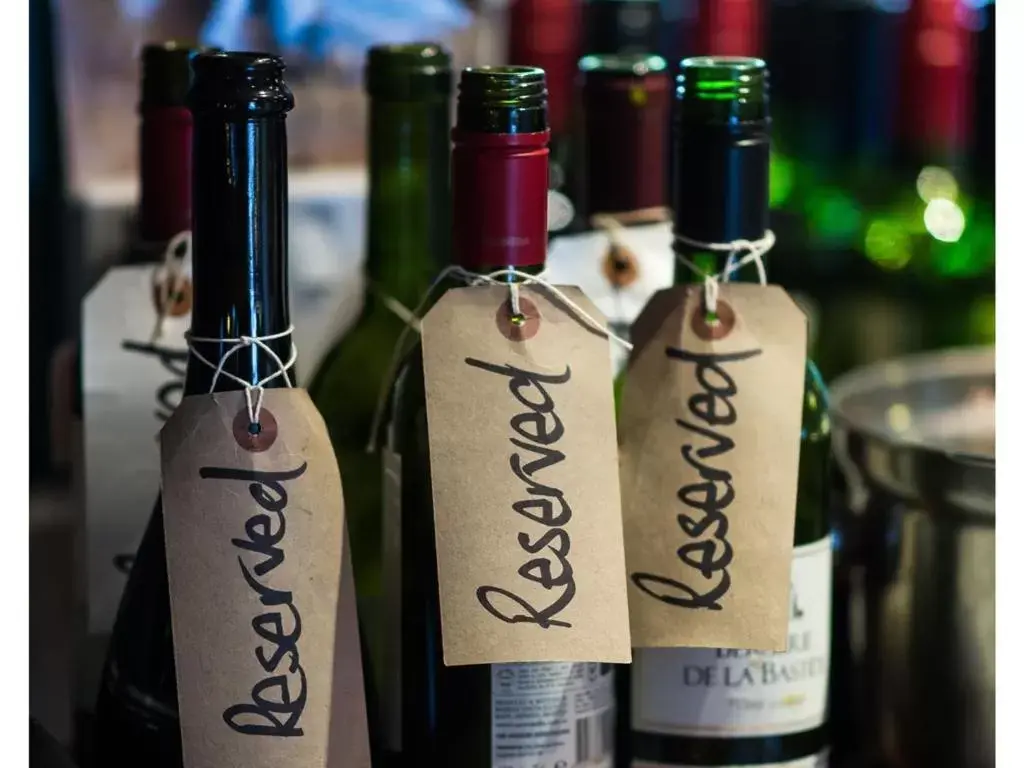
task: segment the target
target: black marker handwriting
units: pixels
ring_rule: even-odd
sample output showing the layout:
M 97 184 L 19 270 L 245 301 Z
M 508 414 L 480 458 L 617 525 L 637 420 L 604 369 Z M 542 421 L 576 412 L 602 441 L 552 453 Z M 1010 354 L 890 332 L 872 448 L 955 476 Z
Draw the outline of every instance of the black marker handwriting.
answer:
M 564 436 L 564 425 L 555 410 L 555 403 L 547 387 L 563 384 L 571 379 L 571 371 L 568 364 L 563 374 L 544 374 L 528 371 L 509 365 L 497 365 L 466 357 L 467 365 L 495 374 L 509 377 L 509 391 L 527 410 L 512 417 L 509 423 L 517 437 L 510 437 L 510 443 L 518 450 L 509 457 L 510 470 L 523 483 L 529 497 L 513 502 L 512 509 L 524 518 L 548 528 L 534 539 L 528 532 L 518 532 L 518 545 L 529 555 L 537 555 L 546 550 L 549 554 L 530 559 L 517 570 L 519 576 L 548 590 L 561 590 L 551 604 L 540 610 L 511 590 L 495 586 L 481 586 L 476 591 L 477 599 L 490 614 L 507 623 L 533 623 L 543 628 L 572 626 L 569 622 L 555 618 L 571 603 L 576 591 L 572 565 L 569 561 L 570 537 L 565 527 L 572 517 L 572 511 L 560 488 L 540 481 L 535 475 L 564 461 L 566 455 L 552 446 Z
M 156 399 L 158 407 L 154 414 L 159 421 L 166 421 L 180 402 L 184 387 L 184 380 L 188 358 L 188 351 L 164 347 L 150 343 L 141 343 L 129 340 L 123 340 L 122 345 L 123 350 L 157 357 L 162 366 L 174 377 L 157 388 Z
M 677 497 L 684 506 L 701 513 L 701 517 L 692 517 L 687 511 L 677 515 L 677 523 L 687 539 L 676 551 L 681 562 L 698 573 L 703 580 L 697 587 L 667 576 L 636 572 L 631 575 L 631 581 L 643 592 L 667 604 L 688 608 L 722 609 L 722 601 L 732 585 L 728 568 L 735 554 L 728 538 L 729 526 L 728 509 L 735 499 L 732 473 L 713 465 L 711 461 L 725 456 L 735 449 L 735 441 L 715 428 L 732 426 L 737 420 L 737 411 L 731 399 L 738 394 L 737 384 L 727 370 L 727 364 L 738 363 L 761 354 L 761 349 L 725 354 L 702 354 L 669 347 L 665 354 L 672 359 L 695 365 L 695 375 L 702 391 L 689 396 L 687 409 L 692 420 L 676 419 L 676 424 L 693 436 L 699 436 L 704 441 L 700 448 L 688 441 L 681 448 L 682 459 L 699 475 L 699 482 L 689 483 L 678 490 Z
M 245 537 L 233 538 L 231 543 L 238 549 L 262 557 L 251 569 L 240 555 L 238 562 L 244 581 L 266 607 L 272 609 L 258 615 L 251 622 L 253 630 L 262 643 L 255 648 L 255 657 L 266 676 L 255 683 L 250 692 L 252 702 L 233 705 L 223 712 L 223 721 L 240 734 L 291 737 L 304 735 L 299 723 L 306 704 L 306 674 L 300 663 L 299 641 L 303 624 L 292 591 L 272 587 L 261 580 L 285 562 L 286 509 L 288 498 L 285 482 L 301 477 L 308 467 L 305 463 L 289 471 L 261 471 L 232 468 L 202 467 L 199 472 L 202 479 L 247 481 L 250 495 L 262 510 L 248 518 L 244 525 Z M 294 696 L 289 674 L 298 676 L 298 693 Z M 286 658 L 288 663 L 284 673 L 279 669 Z

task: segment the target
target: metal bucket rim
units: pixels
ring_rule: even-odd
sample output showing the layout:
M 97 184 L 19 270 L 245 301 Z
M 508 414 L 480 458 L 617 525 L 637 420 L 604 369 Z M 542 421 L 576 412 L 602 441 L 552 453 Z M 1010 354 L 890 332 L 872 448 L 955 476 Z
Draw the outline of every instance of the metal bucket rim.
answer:
M 996 375 L 995 346 L 971 346 L 911 354 L 862 366 L 840 376 L 829 386 L 831 419 L 841 428 L 882 443 L 894 449 L 909 450 L 939 455 L 959 463 L 983 467 L 995 467 L 995 454 L 953 450 L 930 444 L 924 440 L 898 438 L 883 428 L 865 424 L 844 412 L 843 406 L 852 396 L 879 389 L 879 383 L 885 381 L 885 373 L 896 365 L 901 369 L 903 384 L 936 377 L 937 372 L 948 378 L 952 374 L 968 375 Z

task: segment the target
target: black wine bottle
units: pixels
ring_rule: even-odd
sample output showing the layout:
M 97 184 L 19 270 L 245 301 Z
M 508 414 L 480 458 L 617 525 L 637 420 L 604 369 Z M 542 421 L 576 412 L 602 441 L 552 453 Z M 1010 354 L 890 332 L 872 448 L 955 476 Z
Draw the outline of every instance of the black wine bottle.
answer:
M 827 496 L 829 429 L 826 393 L 814 363 L 808 360 L 805 378 L 794 545 L 788 651 L 778 654 L 729 649 L 636 648 L 631 673 L 631 768 L 654 766 L 770 766 L 792 768 L 818 768 L 827 762 L 826 710 L 830 646 L 832 551 Z M 675 234 L 703 244 L 761 240 L 768 228 L 768 185 L 770 132 L 767 68 L 762 60 L 737 57 L 701 57 L 683 60 L 677 82 L 672 179 Z M 677 252 L 708 273 L 720 271 L 722 255 L 701 247 L 677 244 Z M 677 268 L 676 283 L 700 281 L 703 277 L 680 264 Z M 756 273 L 752 265 L 731 279 L 745 279 Z
M 388 705 L 387 741 L 390 763 L 404 766 L 445 765 L 463 768 L 522 768 L 608 764 L 612 755 L 613 665 L 578 663 L 530 663 L 445 667 L 442 658 L 434 522 L 421 347 L 415 347 L 406 359 L 394 391 L 385 468 L 390 485 L 385 488 L 386 540 L 393 536 L 396 545 L 385 569 L 398 577 L 395 592 L 386 599 L 391 608 Z M 547 198 L 549 133 L 544 72 L 531 66 L 465 69 L 460 82 L 452 164 L 454 261 L 464 268 L 483 273 L 510 267 L 525 273 L 538 273 L 545 265 L 547 225 L 544 206 L 522 202 Z
M 194 298 L 191 329 L 197 337 L 218 339 L 281 334 L 289 329 L 287 246 L 287 156 L 285 118 L 294 101 L 283 79 L 284 63 L 274 56 L 251 53 L 205 53 L 193 58 L 194 79 L 187 99 L 194 119 L 192 189 L 193 270 Z M 97 705 L 96 764 L 105 768 L 181 768 L 182 762 L 162 511 L 158 500 L 138 551 L 115 621 Z M 214 371 L 193 359 L 188 366 L 184 395 L 238 389 L 240 385 L 227 376 L 214 377 Z M 272 360 L 254 348 L 252 354 L 233 354 L 223 367 L 227 373 L 254 384 L 271 373 Z M 207 360 L 219 360 L 229 345 L 203 342 L 201 352 Z M 283 360 L 289 359 L 291 339 L 285 337 L 266 342 Z M 267 386 L 282 386 L 280 376 Z

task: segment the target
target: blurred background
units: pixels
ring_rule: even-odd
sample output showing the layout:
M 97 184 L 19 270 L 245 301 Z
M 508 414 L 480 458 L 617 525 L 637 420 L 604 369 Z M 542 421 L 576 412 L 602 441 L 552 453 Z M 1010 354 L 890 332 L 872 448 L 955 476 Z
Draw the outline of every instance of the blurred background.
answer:
M 659 52 L 669 60 L 706 53 L 764 56 L 771 70 L 775 122 L 772 176 L 773 224 L 781 243 L 770 257 L 771 278 L 797 293 L 812 319 L 816 358 L 827 380 L 861 363 L 915 350 L 994 340 L 994 0 L 660 0 Z M 365 98 L 360 83 L 363 52 L 373 42 L 439 39 L 451 45 L 459 66 L 507 61 L 511 39 L 574 63 L 586 45 L 581 29 L 545 22 L 545 4 L 561 19 L 561 7 L 585 0 L 519 3 L 500 0 L 31 0 L 32 364 L 32 475 L 45 475 L 51 463 L 46 399 L 48 367 L 55 345 L 77 331 L 79 301 L 129 235 L 125 221 L 136 200 L 138 49 L 146 41 L 181 38 L 234 49 L 272 50 L 285 55 L 297 106 L 289 121 L 293 197 L 350 198 L 357 209 L 363 188 Z M 359 270 L 362 213 L 347 209 L 340 232 L 328 232 L 332 254 L 291 249 L 298 271 L 342 280 Z
M 773 225 L 779 244 L 769 257 L 769 277 L 795 294 L 810 316 L 814 356 L 827 380 L 865 363 L 915 351 L 995 342 L 994 123 L 995 0 L 659 0 L 656 51 L 671 61 L 697 54 L 759 55 L 771 67 L 774 146 L 771 183 Z M 285 55 L 297 106 L 289 118 L 292 283 L 298 304 L 322 308 L 300 348 L 312 359 L 360 311 L 346 297 L 358 298 L 362 249 L 366 101 L 361 88 L 362 56 L 370 44 L 435 39 L 449 44 L 458 66 L 508 62 L 511 48 L 524 45 L 571 73 L 586 44 L 582 26 L 552 22 L 582 0 L 50 0 L 30 0 L 31 248 L 30 306 L 31 470 L 37 494 L 63 481 L 66 436 L 52 428 L 54 366 L 62 343 L 79 332 L 81 299 L 126 246 L 136 199 L 138 50 L 146 42 L 180 37 L 232 49 L 270 50 Z M 67 652 L 33 664 L 33 687 L 62 685 L 73 662 Z M 65 710 L 41 694 L 33 709 L 59 737 L 70 731 Z M 53 597 L 33 614 L 33 626 L 69 611 L 70 594 Z M 554 87 L 551 108 L 571 112 L 569 90 Z M 647 13 L 653 5 L 637 1 L 634 13 Z M 69 563 L 76 556 L 75 541 L 66 542 Z M 33 503 L 34 524 L 47 507 Z

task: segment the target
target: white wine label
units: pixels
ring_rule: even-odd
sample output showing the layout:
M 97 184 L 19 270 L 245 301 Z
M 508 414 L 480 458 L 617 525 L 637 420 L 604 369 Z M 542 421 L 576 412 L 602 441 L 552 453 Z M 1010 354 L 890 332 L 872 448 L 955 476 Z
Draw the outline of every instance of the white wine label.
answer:
M 829 768 L 829 754 L 827 750 L 817 754 L 794 760 L 778 763 L 750 765 L 728 765 L 721 768 Z M 630 763 L 630 768 L 702 768 L 698 766 L 691 766 L 680 764 L 669 764 L 639 760 L 635 760 Z
M 825 722 L 830 648 L 832 536 L 793 550 L 788 650 L 781 652 L 762 652 L 730 649 L 666 648 L 638 649 L 635 653 L 632 678 L 633 730 L 659 734 L 689 736 L 748 736 L 789 734 L 812 729 Z
M 614 669 L 611 665 L 596 663 L 528 663 L 492 665 L 492 768 L 612 768 L 614 753 Z
M 382 498 L 383 534 L 383 602 L 384 622 L 383 663 L 371 664 L 375 669 L 380 697 L 382 738 L 387 749 L 401 752 L 402 717 L 401 594 L 402 579 L 401 560 L 401 456 L 389 446 L 381 448 L 383 493 Z

